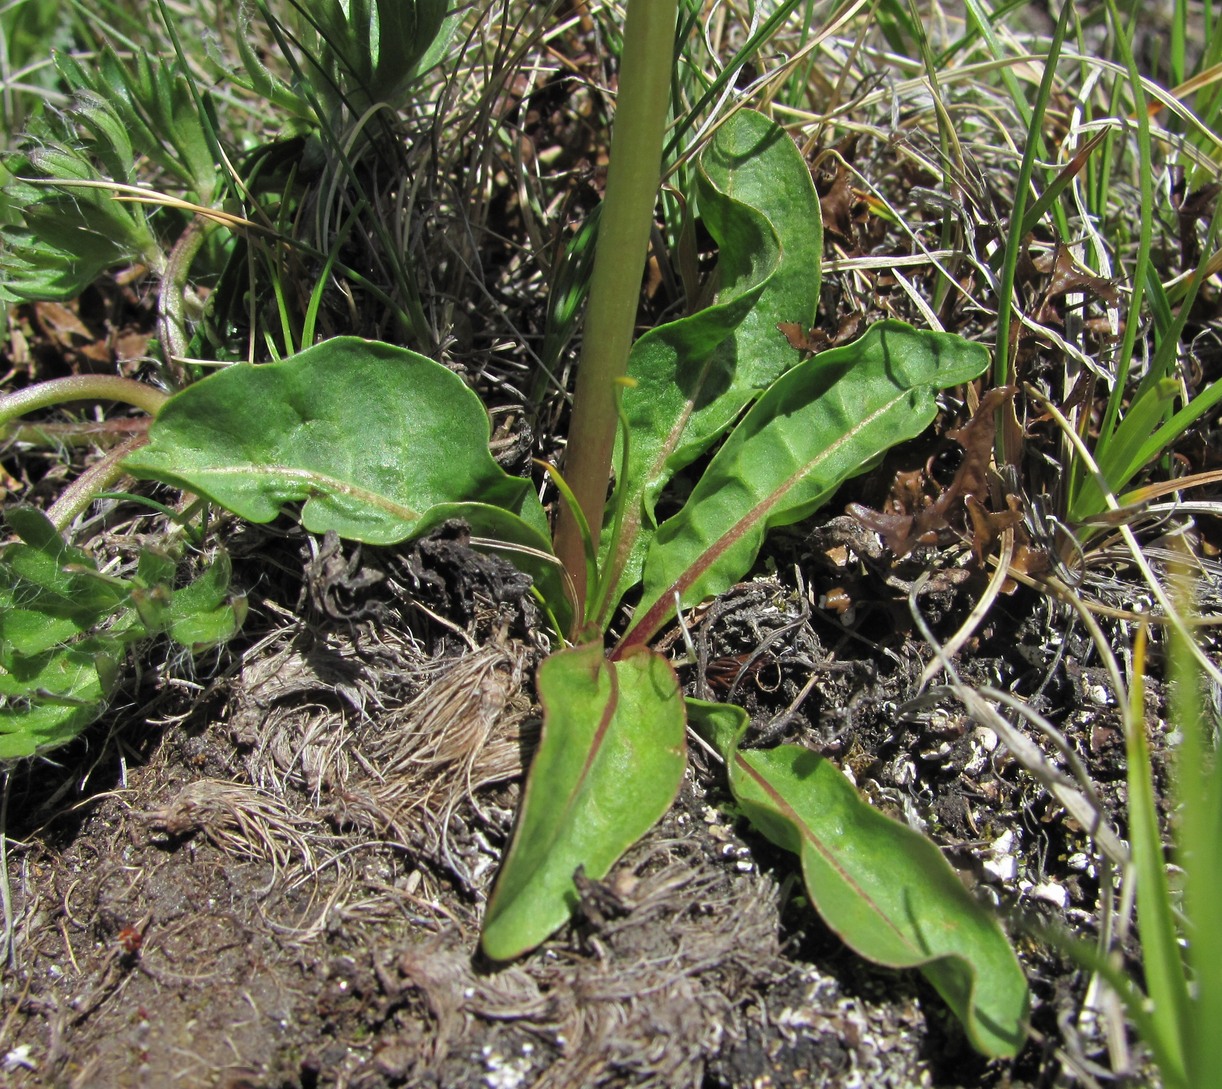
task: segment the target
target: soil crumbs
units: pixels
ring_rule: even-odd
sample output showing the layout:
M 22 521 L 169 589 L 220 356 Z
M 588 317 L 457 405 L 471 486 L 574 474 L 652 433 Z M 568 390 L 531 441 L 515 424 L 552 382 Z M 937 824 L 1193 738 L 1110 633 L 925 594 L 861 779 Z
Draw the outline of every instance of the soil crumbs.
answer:
M 1032 941 L 1016 939 L 1033 985 L 1033 1040 L 1014 1063 L 986 1062 L 971 1051 L 943 1004 L 918 975 L 875 968 L 849 953 L 809 909 L 791 859 L 743 831 L 713 762 L 695 747 L 682 793 L 671 813 L 602 881 L 583 880 L 575 922 L 518 964 L 494 967 L 476 953 L 481 912 L 512 827 L 522 771 L 539 725 L 529 694 L 541 627 L 514 569 L 469 552 L 460 526 L 398 550 L 364 549 L 245 526 L 228 538 L 236 576 L 252 589 L 248 647 L 192 678 L 189 661 L 152 659 L 111 717 L 110 731 L 10 773 L 7 847 L 12 951 L 3 978 L 0 1084 L 11 1087 L 438 1087 L 693 1086 L 985 1086 L 1049 1084 L 1068 1057 L 1100 1057 L 1099 1029 L 1081 1004 L 1085 981 Z M 950 708 L 906 714 L 923 665 L 912 645 L 873 643 L 862 631 L 896 629 L 886 608 L 848 627 L 795 577 L 745 583 L 692 622 L 698 663 L 680 671 L 693 692 L 747 705 L 764 741 L 799 740 L 833 756 L 876 803 L 932 833 L 979 893 L 1037 920 L 1043 914 L 1090 927 L 1098 889 L 1085 836 L 980 725 Z M 1115 818 L 1123 775 L 1107 702 L 1061 664 L 1040 673 L 1061 722 L 1079 713 L 1097 784 Z M 1034 668 L 1015 648 L 1014 630 L 1042 638 L 1039 602 L 1007 601 L 1006 634 L 981 633 L 971 667 L 997 681 Z M 951 627 L 972 604 L 961 580 L 943 580 L 926 602 Z M 826 558 L 834 525 L 805 544 Z

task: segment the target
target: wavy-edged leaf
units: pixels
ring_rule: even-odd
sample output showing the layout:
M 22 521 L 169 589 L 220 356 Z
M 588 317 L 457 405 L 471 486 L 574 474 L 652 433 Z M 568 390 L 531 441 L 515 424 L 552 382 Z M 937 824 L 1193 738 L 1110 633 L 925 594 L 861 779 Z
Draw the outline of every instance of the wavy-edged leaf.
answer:
M 822 234 L 819 203 L 807 165 L 785 130 L 760 114 L 743 109 L 721 125 L 700 158 L 696 177 L 700 217 L 720 249 L 717 302 L 697 313 L 647 332 L 634 345 L 627 370 L 637 385 L 624 391 L 623 407 L 631 432 L 625 501 L 625 524 L 617 556 L 603 559 L 618 576 L 618 584 L 601 609 L 604 624 L 623 591 L 637 582 L 654 524 L 657 495 L 673 473 L 708 449 L 748 403 L 801 358 L 775 327 L 782 320 L 808 325 L 814 319 L 819 297 Z
M 545 714 L 538 752 L 533 759 L 514 837 L 488 906 L 481 941 L 485 953 L 494 960 L 509 960 L 539 944 L 567 920 L 578 899 L 573 875 L 580 866 L 589 878 L 603 878 L 617 859 L 665 813 L 676 795 L 685 767 L 685 711 L 677 679 L 667 659 L 646 647 L 611 663 L 600 645 L 591 644 L 563 650 L 545 660 L 538 672 L 538 690 Z
M 821 353 L 784 374 L 755 404 L 718 451 L 680 512 L 661 526 L 653 540 L 644 566 L 644 596 L 626 643 L 646 643 L 673 612 L 675 592 L 688 607 L 724 591 L 750 570 L 768 529 L 801 520 L 827 501 L 843 481 L 871 467 L 887 448 L 920 434 L 936 415 L 935 390 L 977 378 L 988 366 L 987 350 L 953 335 L 919 331 L 899 321 L 880 321 L 855 343 Z
M 933 842 L 863 802 L 852 784 L 831 762 L 814 752 L 791 744 L 768 750 L 742 750 L 738 746 L 749 720 L 741 708 L 689 700 L 691 725 L 724 756 L 734 798 L 753 825 L 775 844 L 799 855 L 808 896 L 828 926 L 861 956 L 885 966 L 921 969 L 962 1023 L 974 1048 L 989 1056 L 1014 1056 L 1024 1040 L 1030 992 L 1018 961 L 995 916 L 973 898 Z
M 394 544 L 411 536 L 427 513 L 437 505 L 472 500 L 505 508 L 541 532 L 546 532 L 546 518 L 529 481 L 507 475 L 489 455 L 489 419 L 478 397 L 451 371 L 417 353 L 377 342 L 342 336 L 315 346 L 275 364 L 236 364 L 187 388 L 168 401 L 149 430 L 149 444 L 124 459 L 128 471 L 202 495 L 253 522 L 268 522 L 290 503 L 302 503 L 301 521 L 312 532 L 336 531 L 340 536 L 375 544 Z

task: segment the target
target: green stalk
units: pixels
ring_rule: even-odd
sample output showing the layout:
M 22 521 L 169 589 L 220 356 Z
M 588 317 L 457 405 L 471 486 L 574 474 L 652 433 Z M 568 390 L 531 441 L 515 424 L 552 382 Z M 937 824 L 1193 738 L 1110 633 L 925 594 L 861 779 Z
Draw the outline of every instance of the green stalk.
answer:
M 661 171 L 662 147 L 670 96 L 677 0 L 628 0 L 617 104 L 605 196 L 602 209 L 565 463 L 565 475 L 592 532 L 597 534 L 602 525 L 618 419 L 615 398 L 617 380 L 626 374 L 643 271 Z M 562 508 L 556 530 L 555 551 L 576 585 L 575 625 L 581 626 L 588 591 L 584 548 L 577 521 L 570 510 Z
M 81 375 L 46 381 L 0 397 L 0 437 L 6 434 L 6 425 L 12 420 L 36 410 L 74 401 L 89 400 L 110 400 L 134 406 L 155 417 L 169 396 L 145 383 L 116 376 L 94 375 Z

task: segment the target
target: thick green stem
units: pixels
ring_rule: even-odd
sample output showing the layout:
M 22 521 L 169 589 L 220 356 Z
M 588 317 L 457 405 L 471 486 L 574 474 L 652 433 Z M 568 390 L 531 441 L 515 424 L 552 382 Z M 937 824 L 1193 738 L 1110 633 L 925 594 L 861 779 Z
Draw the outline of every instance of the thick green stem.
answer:
M 602 525 L 617 425 L 615 390 L 617 380 L 626 373 L 660 174 L 671 81 L 677 0 L 629 0 L 606 191 L 602 209 L 565 463 L 565 476 L 596 539 Z M 588 590 L 583 542 L 574 516 L 562 508 L 556 529 L 555 551 L 575 583 L 577 595 L 575 623 L 581 626 Z
M 0 397 L 0 437 L 4 436 L 7 424 L 12 420 L 35 410 L 74 401 L 91 400 L 110 400 L 132 405 L 155 417 L 169 396 L 143 382 L 116 376 L 81 375 L 39 383 Z

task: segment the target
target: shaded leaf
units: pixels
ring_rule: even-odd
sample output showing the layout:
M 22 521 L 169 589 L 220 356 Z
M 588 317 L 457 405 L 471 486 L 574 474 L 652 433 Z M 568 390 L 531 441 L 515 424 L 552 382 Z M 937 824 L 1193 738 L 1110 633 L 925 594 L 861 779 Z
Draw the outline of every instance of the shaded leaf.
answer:
M 243 625 L 247 609 L 245 596 L 230 593 L 231 564 L 227 553 L 221 549 L 212 562 L 192 583 L 173 592 L 170 598 L 168 614 L 169 633 L 175 641 L 195 651 L 224 642 L 234 637 Z
M 616 662 L 608 661 L 601 646 L 592 644 L 564 650 L 546 659 L 538 672 L 538 689 L 545 715 L 538 751 L 533 760 L 512 843 L 488 906 L 481 941 L 485 953 L 494 960 L 510 960 L 540 943 L 566 921 L 578 900 L 573 874 L 580 866 L 589 878 L 603 878 L 617 859 L 665 813 L 676 795 L 685 767 L 685 715 L 677 678 L 663 656 L 644 648 Z
M 301 521 L 316 534 L 332 528 L 343 537 L 378 544 L 398 543 L 415 533 L 426 513 L 439 504 L 472 501 L 503 507 L 543 533 L 547 523 L 530 482 L 504 473 L 488 452 L 489 422 L 480 399 L 446 368 L 409 350 L 346 336 L 321 343 L 277 364 L 236 364 L 183 390 L 168 401 L 149 430 L 149 444 L 124 459 L 128 471 L 201 494 L 252 522 L 269 522 L 289 503 L 302 503 Z
M 644 569 L 644 595 L 625 643 L 646 643 L 673 612 L 676 591 L 687 608 L 726 590 L 750 569 L 768 529 L 797 522 L 821 506 L 845 480 L 870 468 L 889 447 L 920 434 L 936 415 L 935 390 L 977 378 L 989 363 L 987 350 L 953 335 L 919 331 L 898 321 L 882 321 L 853 344 L 823 352 L 784 374 L 754 405 L 718 451 L 680 512 L 661 526 L 652 543 Z
M 742 750 L 738 746 L 749 720 L 742 708 L 688 700 L 691 725 L 723 754 L 734 798 L 753 825 L 777 845 L 799 855 L 808 894 L 824 921 L 857 953 L 883 966 L 920 968 L 962 1023 L 974 1047 L 988 1056 L 1013 1056 L 1023 1043 L 1029 1001 L 1027 984 L 1019 963 L 995 917 L 971 896 L 935 844 L 860 800 L 855 788 L 832 763 L 812 751 L 791 744 L 768 750 Z
M 15 671 L 0 665 L 0 760 L 28 757 L 71 741 L 102 713 L 115 681 L 115 664 L 102 641 L 89 641 L 82 644 L 14 662 Z
M 473 536 L 472 548 L 503 557 L 531 577 L 535 589 L 554 621 L 554 629 L 559 638 L 569 629 L 572 615 L 571 598 L 567 592 L 561 566 L 553 555 L 550 534 L 507 510 L 484 503 L 454 503 L 439 505 L 431 509 L 415 530 L 415 535 L 423 535 L 451 520 L 459 520 L 467 524 Z

